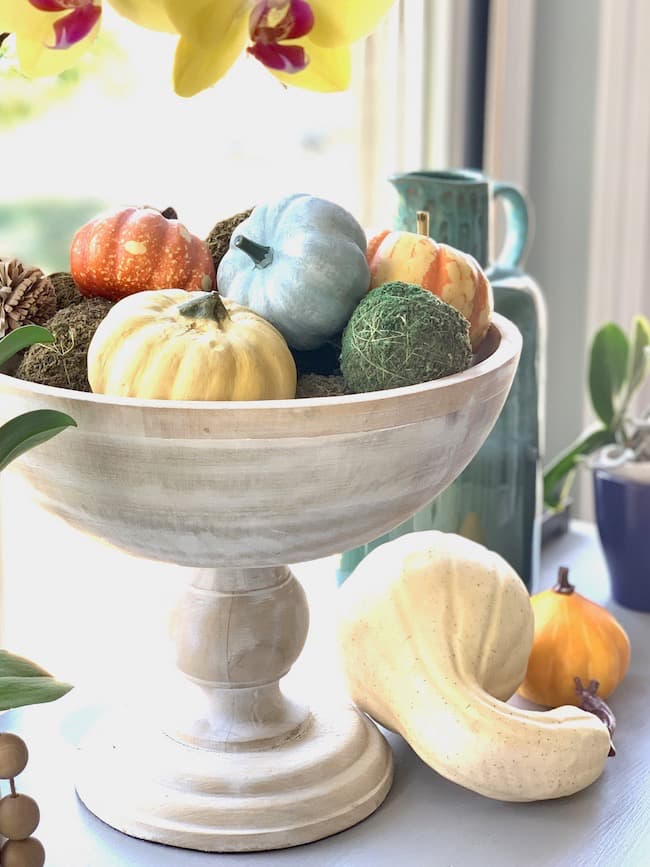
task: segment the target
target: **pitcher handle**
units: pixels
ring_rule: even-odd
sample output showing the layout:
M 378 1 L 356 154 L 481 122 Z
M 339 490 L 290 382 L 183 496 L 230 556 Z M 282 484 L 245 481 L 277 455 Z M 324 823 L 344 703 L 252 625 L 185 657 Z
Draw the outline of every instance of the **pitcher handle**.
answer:
M 503 200 L 507 226 L 505 240 L 501 251 L 495 262 L 493 268 L 516 269 L 522 265 L 527 246 L 529 229 L 529 214 L 527 201 L 522 192 L 511 184 L 495 181 L 493 185 L 493 195 L 495 200 L 499 198 Z

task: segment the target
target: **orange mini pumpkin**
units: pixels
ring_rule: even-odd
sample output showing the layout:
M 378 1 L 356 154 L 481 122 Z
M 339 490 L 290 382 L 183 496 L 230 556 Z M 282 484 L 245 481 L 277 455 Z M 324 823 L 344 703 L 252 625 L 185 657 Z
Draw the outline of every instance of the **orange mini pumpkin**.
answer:
M 606 699 L 626 675 L 630 660 L 630 644 L 626 632 L 610 612 L 578 593 L 568 579 L 568 569 L 561 567 L 556 585 L 531 597 L 535 621 L 534 641 L 525 678 L 518 691 L 522 697 L 550 708 L 568 704 L 579 705 L 581 700 L 575 689 L 576 677 L 585 683 L 599 682 L 599 695 Z
M 97 217 L 79 229 L 73 237 L 70 254 L 70 269 L 73 278 L 83 295 L 101 296 L 115 301 L 139 291 L 171 288 L 208 291 L 215 289 L 216 281 L 214 263 L 206 243 L 188 231 L 171 208 L 161 212 L 149 207 L 130 207 Z
M 491 286 L 483 271 L 473 257 L 445 244 L 438 243 L 426 233 L 419 234 L 405 231 L 392 231 L 386 230 L 372 237 L 368 242 L 367 256 L 371 277 L 371 289 L 388 282 L 401 281 L 421 286 L 456 308 L 469 320 L 472 347 L 475 351 L 485 335 L 490 324 L 493 308 L 493 298 Z

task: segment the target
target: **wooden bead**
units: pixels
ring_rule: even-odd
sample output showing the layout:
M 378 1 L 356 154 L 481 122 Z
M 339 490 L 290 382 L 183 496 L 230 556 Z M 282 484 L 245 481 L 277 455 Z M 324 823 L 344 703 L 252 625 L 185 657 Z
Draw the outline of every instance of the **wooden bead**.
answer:
M 36 829 L 40 820 L 40 813 L 38 805 L 35 800 L 24 794 L 19 793 L 7 795 L 0 800 L 0 835 L 13 840 L 21 840 L 30 836 Z
M 28 758 L 28 751 L 25 743 L 21 738 L 14 734 L 10 733 L 0 733 L 0 779 L 9 779 L 14 777 L 21 773 L 27 764 Z
M 9 840 L 5 843 L 0 851 L 0 864 L 3 867 L 43 867 L 45 860 L 45 851 L 42 845 L 38 839 L 33 837 L 29 837 L 23 840 Z

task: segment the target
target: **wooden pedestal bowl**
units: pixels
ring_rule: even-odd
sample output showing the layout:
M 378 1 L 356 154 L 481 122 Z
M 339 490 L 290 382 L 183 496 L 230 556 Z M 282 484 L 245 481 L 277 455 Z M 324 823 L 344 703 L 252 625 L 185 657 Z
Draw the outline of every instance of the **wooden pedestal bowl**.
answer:
M 82 530 L 136 555 L 187 566 L 188 588 L 173 617 L 177 666 L 204 698 L 202 711 L 186 720 L 150 721 L 145 713 L 120 725 L 99 726 L 83 750 L 76 788 L 87 807 L 107 823 L 131 835 L 176 846 L 211 851 L 271 849 L 300 844 L 341 831 L 371 814 L 386 796 L 393 776 L 390 748 L 374 725 L 352 707 L 308 708 L 285 697 L 278 684 L 300 654 L 309 627 L 305 594 L 287 565 L 337 553 L 372 539 L 401 523 L 449 485 L 475 455 L 497 419 L 512 382 L 521 348 L 521 335 L 509 321 L 497 314 L 485 345 L 486 356 L 463 374 L 414 386 L 368 394 L 288 401 L 244 402 L 187 402 L 120 399 L 41 386 L 0 375 L 0 422 L 37 407 L 66 411 L 78 424 L 15 462 L 42 506 Z

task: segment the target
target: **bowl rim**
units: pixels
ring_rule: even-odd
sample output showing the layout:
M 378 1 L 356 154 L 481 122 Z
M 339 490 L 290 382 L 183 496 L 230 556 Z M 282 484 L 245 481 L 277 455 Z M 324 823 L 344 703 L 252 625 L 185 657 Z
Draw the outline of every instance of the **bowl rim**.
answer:
M 186 427 L 196 427 L 191 438 L 217 437 L 224 438 L 228 432 L 213 427 L 214 419 L 230 419 L 231 423 L 226 426 L 238 436 L 242 435 L 241 424 L 250 431 L 253 438 L 270 435 L 255 430 L 256 424 L 274 420 L 275 436 L 299 436 L 300 432 L 291 428 L 292 420 L 305 429 L 305 435 L 314 435 L 317 427 L 314 422 L 325 417 L 360 415 L 365 421 L 362 430 L 375 429 L 391 417 L 388 426 L 396 426 L 399 416 L 403 414 L 403 423 L 407 424 L 422 418 L 411 418 L 408 408 L 426 402 L 428 406 L 422 417 L 440 416 L 459 410 L 474 390 L 479 388 L 481 400 L 486 400 L 510 387 L 513 374 L 508 372 L 510 366 L 517 364 L 522 349 L 522 336 L 516 325 L 498 313 L 492 315 L 492 325 L 499 333 L 499 343 L 491 354 L 461 373 L 414 385 L 366 393 L 276 400 L 240 401 L 185 401 L 120 397 L 76 391 L 19 380 L 8 374 L 0 373 L 0 395 L 11 395 L 20 399 L 42 399 L 42 405 L 62 410 L 76 418 L 80 414 L 96 418 L 112 408 L 129 427 L 135 418 L 142 427 L 142 417 L 153 415 L 145 410 L 154 410 L 162 429 L 180 415 Z M 346 425 L 325 425 L 326 432 L 334 433 L 348 429 Z M 197 427 L 208 418 L 213 420 L 210 429 Z M 282 425 L 277 424 L 278 416 L 283 418 Z M 375 424 L 369 419 L 376 416 Z

